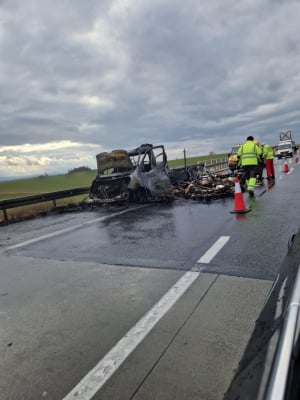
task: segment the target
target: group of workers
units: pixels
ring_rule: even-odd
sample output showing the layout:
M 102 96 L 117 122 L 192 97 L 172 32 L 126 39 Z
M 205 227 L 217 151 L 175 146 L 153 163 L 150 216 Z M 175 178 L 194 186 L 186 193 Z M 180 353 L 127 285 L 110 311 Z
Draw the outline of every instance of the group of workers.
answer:
M 262 177 L 264 166 L 266 169 L 267 179 L 271 181 L 275 180 L 274 159 L 274 155 L 272 147 L 266 144 L 259 145 L 259 142 L 255 141 L 253 136 L 248 136 L 246 142 L 240 146 L 237 154 L 238 162 L 238 166 L 243 168 L 244 174 L 249 196 L 252 197 L 254 196 L 254 188 L 257 182 L 258 184 L 262 184 Z

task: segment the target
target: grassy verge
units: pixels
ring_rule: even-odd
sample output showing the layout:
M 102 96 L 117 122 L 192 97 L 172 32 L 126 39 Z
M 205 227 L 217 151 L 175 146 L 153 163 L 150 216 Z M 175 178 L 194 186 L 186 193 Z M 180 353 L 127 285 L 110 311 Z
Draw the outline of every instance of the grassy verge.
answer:
M 89 187 L 97 174 L 96 170 L 90 171 L 83 171 L 69 174 L 65 174 L 53 176 L 44 176 L 28 179 L 23 179 L 5 182 L 0 182 L 0 201 L 3 200 L 57 191 L 83 187 Z M 16 221 L 24 219 L 32 215 L 45 214 L 54 207 L 53 202 L 45 202 L 42 203 L 19 207 L 7 210 L 8 219 L 11 221 Z M 207 160 L 227 157 L 227 154 L 214 154 L 214 155 L 194 157 L 187 158 L 186 161 L 187 166 L 203 162 Z M 83 201 L 87 198 L 87 195 L 83 195 L 57 200 L 56 203 L 57 207 L 65 206 L 71 203 L 73 204 L 77 204 Z M 169 167 L 172 168 L 184 166 L 184 159 L 179 159 L 177 160 L 169 160 L 168 163 Z M 4 218 L 0 210 L 0 221 Z
M 63 190 L 89 186 L 94 178 L 96 177 L 97 171 L 87 171 L 61 175 L 51 176 L 44 176 L 35 178 L 18 180 L 5 182 L 0 182 L 0 200 L 25 196 Z
M 9 222 L 15 222 L 27 219 L 33 216 L 44 215 L 48 214 L 50 212 L 55 209 L 59 212 L 60 209 L 65 210 L 71 205 L 77 206 L 78 205 L 86 200 L 88 195 L 81 195 L 79 196 L 74 196 L 69 198 L 59 199 L 55 201 L 55 204 L 51 201 L 44 202 L 36 204 L 29 205 L 8 209 L 6 210 L 7 216 Z M 4 221 L 4 215 L 1 215 L 2 212 L 0 210 L 0 223 Z
M 0 182 L 0 200 L 13 199 L 13 198 L 22 197 L 50 192 L 90 186 L 92 180 L 96 177 L 97 171 L 85 171 L 76 173 L 53 176 L 44 176 L 35 178 L 18 180 L 6 182 Z M 51 201 L 19 207 L 6 210 L 8 219 L 10 222 L 22 220 L 34 215 L 41 215 L 45 214 L 54 208 L 54 203 Z M 71 203 L 74 204 L 78 204 L 86 199 L 87 195 L 80 195 L 62 199 L 56 200 L 56 207 L 61 207 L 66 206 Z M 2 211 L 0 211 L 0 222 L 5 219 Z
M 198 162 L 201 163 L 207 160 L 214 160 L 216 159 L 228 157 L 228 156 L 227 152 L 226 154 L 221 153 L 223 154 L 217 154 L 202 156 L 190 157 L 186 159 L 186 162 L 187 166 L 197 164 Z M 184 159 L 180 159 L 176 160 L 170 160 L 169 159 L 168 164 L 170 168 L 174 168 L 184 166 Z

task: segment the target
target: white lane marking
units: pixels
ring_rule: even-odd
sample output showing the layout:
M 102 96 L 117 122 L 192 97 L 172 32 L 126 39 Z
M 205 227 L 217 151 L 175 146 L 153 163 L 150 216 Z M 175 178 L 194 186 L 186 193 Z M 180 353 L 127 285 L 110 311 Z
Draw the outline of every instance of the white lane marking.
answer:
M 148 334 L 159 321 L 170 309 L 178 300 L 199 276 L 199 272 L 188 271 L 177 281 L 159 301 L 155 304 L 153 308 L 149 311 L 139 320 L 135 326 L 128 331 L 125 335 L 81 381 L 70 393 L 65 396 L 63 400 L 90 400 L 99 390 L 104 384 L 120 366 L 139 344 Z
M 230 236 L 221 236 L 207 252 L 196 262 L 199 263 L 209 263 L 222 248 L 229 240 L 230 238 Z
M 133 210 L 137 210 L 137 209 L 146 207 L 147 205 L 143 206 L 137 207 L 133 209 L 128 209 L 108 215 L 100 217 L 99 218 L 84 222 L 80 224 L 74 225 L 70 227 L 66 228 L 32 239 L 25 241 L 21 243 L 10 246 L 0 250 L 0 254 L 6 251 L 19 248 L 34 243 L 53 237 L 73 231 L 82 227 L 86 225 L 92 224 L 101 221 L 103 221 L 109 218 L 114 217 Z

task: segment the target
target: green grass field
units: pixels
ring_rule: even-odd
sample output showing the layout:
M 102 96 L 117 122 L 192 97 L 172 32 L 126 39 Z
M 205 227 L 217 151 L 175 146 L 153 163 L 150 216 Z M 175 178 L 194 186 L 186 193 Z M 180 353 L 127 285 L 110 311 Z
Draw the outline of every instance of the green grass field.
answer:
M 96 169 L 91 171 L 85 171 L 68 174 L 64 174 L 53 176 L 44 176 L 28 179 L 23 179 L 11 181 L 0 182 L 0 200 L 19 197 L 56 191 L 90 186 L 97 173 Z M 187 165 L 195 164 L 199 161 L 200 163 L 206 160 L 226 157 L 228 154 L 214 154 L 214 155 L 186 158 Z M 184 161 L 182 158 L 177 160 L 172 160 L 168 161 L 169 168 L 184 166 Z
M 35 194 L 39 194 L 56 191 L 84 187 L 89 187 L 93 179 L 96 177 L 97 171 L 87 171 L 51 176 L 45 176 L 28 179 L 23 179 L 11 181 L 0 182 L 0 201 L 19 197 L 23 197 Z M 44 202 L 42 203 L 8 209 L 7 212 L 8 221 L 17 221 L 32 215 L 37 215 L 41 213 L 48 212 L 55 205 L 51 202 Z M 84 195 L 61 199 L 56 201 L 56 206 L 61 206 L 73 203 L 78 203 L 86 199 L 88 195 Z M 0 224 L 4 214 L 0 212 Z
M 68 189 L 84 187 L 88 187 L 96 176 L 97 170 L 87 171 L 65 174 L 53 176 L 44 176 L 35 178 L 15 180 L 15 181 L 0 182 L 0 200 L 25 196 L 34 194 L 38 194 Z
M 18 197 L 22 197 L 50 192 L 85 187 L 89 187 L 97 174 L 97 170 L 90 170 L 52 176 L 42 176 L 34 178 L 0 182 L 0 200 L 13 199 Z M 51 201 L 42 203 L 19 207 L 6 210 L 8 221 L 18 221 L 31 216 L 46 213 L 54 207 Z M 212 155 L 187 158 L 186 161 L 187 166 L 203 162 L 207 160 L 227 157 L 227 154 L 216 154 Z M 71 204 L 77 204 L 87 199 L 89 194 L 62 199 L 56 201 L 56 206 L 65 206 Z M 167 161 L 170 168 L 180 167 L 184 166 L 184 159 Z M 5 225 L 4 213 L 0 213 L 0 225 L 3 220 Z
M 226 157 L 229 155 L 227 153 L 223 154 L 224 153 L 220 154 L 216 154 L 203 156 L 191 157 L 186 159 L 187 166 L 190 165 L 197 164 L 197 162 L 203 162 L 207 160 L 213 160 Z M 169 160 L 168 163 L 169 167 L 172 168 L 183 166 L 184 166 L 184 159 L 181 159 L 177 160 Z

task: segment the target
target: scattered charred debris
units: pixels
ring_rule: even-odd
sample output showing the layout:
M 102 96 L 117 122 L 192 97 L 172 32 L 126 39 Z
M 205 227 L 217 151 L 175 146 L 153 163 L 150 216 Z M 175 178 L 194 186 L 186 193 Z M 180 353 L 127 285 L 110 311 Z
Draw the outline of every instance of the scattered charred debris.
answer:
M 7 200 L 3 200 L 1 209 L 3 214 L 3 219 L 0 218 L 0 225 L 48 215 L 52 213 L 64 213 L 79 212 L 85 210 L 93 210 L 103 205 L 114 205 L 118 207 L 122 204 L 126 207 L 128 203 L 170 202 L 180 197 L 187 199 L 207 201 L 234 195 L 234 174 L 225 175 L 208 173 L 203 164 L 198 163 L 194 165 L 170 169 L 168 166 L 166 153 L 163 145 L 155 146 L 151 144 L 143 144 L 139 147 L 130 151 L 122 150 L 115 150 L 110 153 L 106 152 L 101 153 L 96 156 L 98 169 L 97 175 L 89 188 L 80 188 L 67 191 L 48 193 L 41 195 L 25 197 L 22 204 L 15 205 L 16 199 L 12 199 L 12 203 L 7 204 Z M 51 208 L 47 207 L 41 211 L 31 210 L 27 214 L 7 216 L 6 209 L 26 205 L 30 205 L 45 201 L 46 194 L 48 201 L 52 201 L 55 205 Z M 56 204 L 55 200 L 75 195 L 73 191 L 78 191 L 78 194 L 88 193 L 88 197 L 77 203 L 72 203 L 61 205 Z M 240 178 L 241 188 L 244 192 L 243 175 L 241 169 L 238 174 Z
M 235 196 L 234 195 L 235 186 L 233 177 L 228 175 L 214 174 L 204 173 L 200 176 L 195 177 L 189 181 L 179 181 L 173 185 L 173 193 L 174 197 L 181 197 L 195 200 L 208 201 L 213 199 L 229 197 Z
M 168 174 L 172 185 L 176 185 L 180 182 L 189 181 L 196 179 L 202 176 L 204 172 L 204 164 L 197 164 L 192 165 L 188 166 L 180 167 L 173 168 L 168 170 Z
M 98 172 L 97 176 L 92 183 L 89 194 L 91 199 L 100 204 L 121 204 L 127 202 L 132 202 L 137 203 L 170 201 L 180 197 L 189 198 L 195 200 L 207 200 L 231 196 L 234 196 L 234 178 L 230 175 L 211 174 L 205 171 L 204 164 L 199 164 L 177 168 L 169 169 L 167 161 L 167 156 L 163 145 L 154 146 L 151 144 L 142 144 L 141 146 L 130 151 L 122 150 L 115 150 L 101 153 L 96 156 Z

